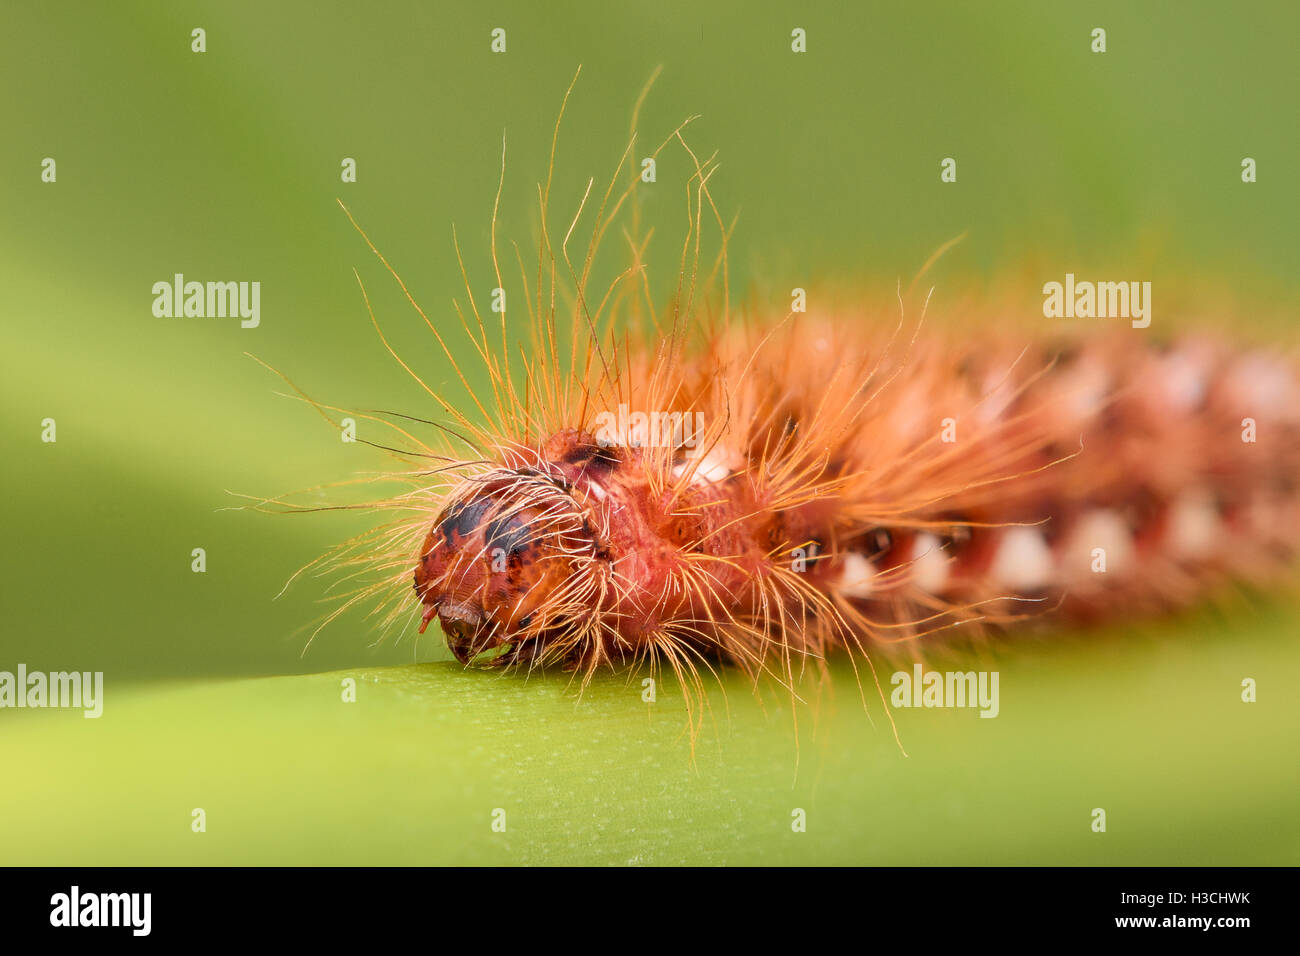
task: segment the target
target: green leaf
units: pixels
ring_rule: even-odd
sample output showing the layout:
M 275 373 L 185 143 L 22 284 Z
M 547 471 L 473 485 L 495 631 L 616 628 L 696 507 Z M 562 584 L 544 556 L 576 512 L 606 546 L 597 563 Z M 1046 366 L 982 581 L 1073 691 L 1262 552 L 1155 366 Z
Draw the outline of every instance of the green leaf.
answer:
M 802 683 L 797 752 L 790 702 L 773 683 L 756 692 L 731 671 L 709 691 L 710 711 L 692 748 L 683 701 L 671 684 L 658 686 L 656 703 L 643 702 L 641 677 L 599 676 L 583 694 L 568 676 L 469 671 L 443 663 L 284 677 L 121 687 L 108 678 L 101 719 L 84 719 L 78 711 L 1 711 L 0 755 L 7 769 L 0 834 L 6 864 L 510 864 L 847 863 L 870 864 L 1238 864 L 1296 862 L 1300 831 L 1294 811 L 1296 742 L 1300 737 L 1300 708 L 1280 675 L 1296 674 L 1300 659 L 1285 616 L 1241 614 L 1233 625 L 1183 621 L 1146 634 L 1019 640 L 980 658 L 955 654 L 930 656 L 927 669 L 998 669 L 1001 712 L 991 720 L 970 709 L 892 709 L 908 757 L 896 743 L 868 674 L 864 702 L 843 659 L 819 697 L 813 680 Z M 1257 678 L 1259 702 L 1241 702 L 1241 679 Z M 1091 812 L 1099 806 L 1107 812 L 1107 833 L 1091 832 Z M 193 809 L 206 812 L 206 832 L 191 830 Z M 791 829 L 796 809 L 806 812 L 806 833 Z M 356 702 L 343 700 L 348 677 L 356 681 Z M 496 811 L 504 811 L 505 832 L 493 832 Z M 893 664 L 877 663 L 886 689 Z

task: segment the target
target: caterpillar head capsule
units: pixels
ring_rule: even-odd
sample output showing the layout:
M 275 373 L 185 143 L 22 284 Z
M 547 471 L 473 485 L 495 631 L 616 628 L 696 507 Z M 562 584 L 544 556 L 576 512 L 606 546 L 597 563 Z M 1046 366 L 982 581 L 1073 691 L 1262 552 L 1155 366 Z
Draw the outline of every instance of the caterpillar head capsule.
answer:
M 424 539 L 414 577 L 415 591 L 425 607 L 420 632 L 437 616 L 450 649 L 464 665 L 491 653 L 488 663 L 503 664 L 539 657 L 566 624 L 596 549 L 587 516 L 562 474 L 544 467 L 496 468 L 464 482 L 451 496 Z

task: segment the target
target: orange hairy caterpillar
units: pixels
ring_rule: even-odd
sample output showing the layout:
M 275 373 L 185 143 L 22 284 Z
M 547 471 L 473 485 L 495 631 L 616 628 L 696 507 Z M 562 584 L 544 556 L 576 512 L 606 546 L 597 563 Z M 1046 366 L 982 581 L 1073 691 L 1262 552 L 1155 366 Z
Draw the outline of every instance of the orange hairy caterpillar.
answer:
M 363 576 L 335 614 L 363 600 L 396 600 L 387 621 L 437 621 L 458 661 L 501 667 L 564 666 L 588 678 L 603 665 L 669 668 L 686 688 L 718 659 L 790 684 L 806 661 L 908 640 L 952 627 L 1060 615 L 1089 619 L 1131 610 L 1163 610 L 1196 600 L 1218 579 L 1258 580 L 1287 567 L 1300 527 L 1295 478 L 1300 460 L 1300 379 L 1287 361 L 1192 335 L 1160 344 L 1139 328 L 1060 340 L 969 330 L 983 315 L 971 312 L 964 335 L 909 320 L 903 293 L 880 312 L 735 314 L 727 295 L 726 228 L 708 190 L 715 163 L 692 153 L 679 128 L 651 154 L 679 145 L 690 159 L 689 226 L 677 265 L 681 281 L 666 308 L 654 309 L 644 273 L 646 241 L 635 228 L 633 138 L 603 194 L 588 189 L 564 232 L 549 232 L 550 173 L 539 188 L 541 227 L 537 268 L 519 270 L 531 321 L 525 348 L 483 315 L 471 289 L 460 322 L 487 374 L 491 393 L 475 395 L 439 324 L 422 311 L 378 249 L 361 233 L 428 327 L 474 405 L 464 409 L 425 383 L 390 345 L 362 294 L 384 345 L 447 415 L 438 444 L 415 437 L 418 418 L 378 412 L 360 416 L 393 431 L 402 447 L 374 442 L 417 466 L 391 477 L 405 490 L 365 507 L 396 512 L 400 518 L 344 545 L 319 563 Z M 630 264 L 602 290 L 593 286 L 595 255 L 616 219 L 631 210 Z M 700 276 L 701 236 L 712 221 L 722 240 L 709 276 Z M 596 207 L 587 248 L 578 260 L 569 251 L 578 222 L 590 204 Z M 716 314 L 705 309 L 706 287 L 720 275 L 723 293 Z M 501 288 L 494 206 L 492 261 Z

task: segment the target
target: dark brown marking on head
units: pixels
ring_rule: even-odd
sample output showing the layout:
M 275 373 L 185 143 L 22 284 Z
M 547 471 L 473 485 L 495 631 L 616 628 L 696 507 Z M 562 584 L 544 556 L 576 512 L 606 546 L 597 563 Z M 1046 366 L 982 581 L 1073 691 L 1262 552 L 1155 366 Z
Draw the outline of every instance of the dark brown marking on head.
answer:
M 562 464 L 581 467 L 587 473 L 601 475 L 610 473 L 621 465 L 622 459 L 617 449 L 611 446 L 602 445 L 594 440 L 579 439 L 562 453 L 557 460 Z
M 513 556 L 526 549 L 531 541 L 531 528 L 516 516 L 498 517 L 489 522 L 486 529 L 485 540 L 488 549 L 502 548 L 508 555 Z
M 466 537 L 473 533 L 479 526 L 493 505 L 489 498 L 482 497 L 468 502 L 460 503 L 449 508 L 439 520 L 438 525 L 449 547 L 454 544 L 454 536 Z

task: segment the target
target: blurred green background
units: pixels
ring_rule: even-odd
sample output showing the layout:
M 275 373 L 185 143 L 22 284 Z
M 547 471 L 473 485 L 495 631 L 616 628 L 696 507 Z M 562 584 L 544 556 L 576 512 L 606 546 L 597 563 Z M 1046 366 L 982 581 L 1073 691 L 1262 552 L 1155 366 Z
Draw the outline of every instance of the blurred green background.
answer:
M 1294 811 L 1300 708 L 1286 688 L 1300 671 L 1295 609 L 1287 599 L 1001 650 L 1003 716 L 927 711 L 897 715 L 910 758 L 901 757 L 872 694 L 865 715 L 848 669 L 837 667 L 834 694 L 802 718 L 797 772 L 790 710 L 769 695 L 765 708 L 734 675 L 692 762 L 680 705 L 666 688 L 651 708 L 620 678 L 601 679 L 581 702 L 563 675 L 520 681 L 459 671 L 435 634 L 381 643 L 360 617 L 327 629 L 302 653 L 322 595 L 311 580 L 272 600 L 292 571 L 367 522 L 339 515 L 271 517 L 235 510 L 230 491 L 270 496 L 388 466 L 376 451 L 346 443 L 243 352 L 255 353 L 328 403 L 431 415 L 429 398 L 399 372 L 370 326 L 351 270 L 359 268 L 386 329 L 433 386 L 454 385 L 454 375 L 334 202 L 342 197 L 440 326 L 464 292 L 450 237 L 454 222 L 476 287 L 491 288 L 488 231 L 504 130 L 509 144 L 501 232 L 531 252 L 536 198 L 562 93 L 582 64 L 556 156 L 555 216 L 568 217 L 589 177 L 607 178 L 623 148 L 633 102 L 656 66 L 665 68 L 641 115 L 646 143 L 698 112 L 689 140 L 723 165 L 711 185 L 724 215 L 741 215 L 730 249 L 734 292 L 757 299 L 820 281 L 891 291 L 949 237 L 971 233 L 944 261 L 940 280 L 978 284 L 1009 272 L 1139 275 L 1166 289 L 1190 275 L 1289 317 L 1300 300 L 1295 45 L 1300 13 L 1294 3 L 705 4 L 658 4 L 6 3 L 0 33 L 0 295 L 5 521 L 0 670 L 104 670 L 106 716 L 0 711 L 0 862 L 950 862 L 1297 863 L 1300 837 Z M 261 327 L 245 330 L 235 320 L 154 318 L 151 285 L 180 271 L 192 279 L 261 281 Z M 682 154 L 670 151 L 645 199 L 646 220 L 670 235 L 684 216 Z M 671 283 L 678 250 L 667 240 L 651 245 L 650 268 Z M 339 702 L 340 679 L 363 678 L 357 704 Z M 1242 677 L 1260 681 L 1259 704 L 1238 702 Z M 1087 829 L 1095 806 L 1112 814 L 1107 835 Z M 939 161 L 957 158 L 958 183 L 939 184 Z M 809 810 L 808 833 L 790 832 L 791 807 Z M 1259 182 L 1240 182 L 1242 157 L 1258 160 Z M 489 52 L 491 28 L 507 29 L 507 53 Z M 208 833 L 191 833 L 190 810 L 208 810 Z M 1107 29 L 1107 53 L 1089 52 L 1091 29 Z M 340 183 L 342 158 L 357 159 L 358 182 Z M 790 53 L 793 27 L 807 30 L 808 53 Z M 39 441 L 45 417 L 58 420 L 57 444 Z M 190 572 L 193 547 L 207 549 L 207 573 Z M 206 29 L 207 53 L 190 52 L 192 28 Z M 40 182 L 43 158 L 57 160 L 57 183 Z M 510 819 L 505 835 L 488 827 L 498 806 Z

